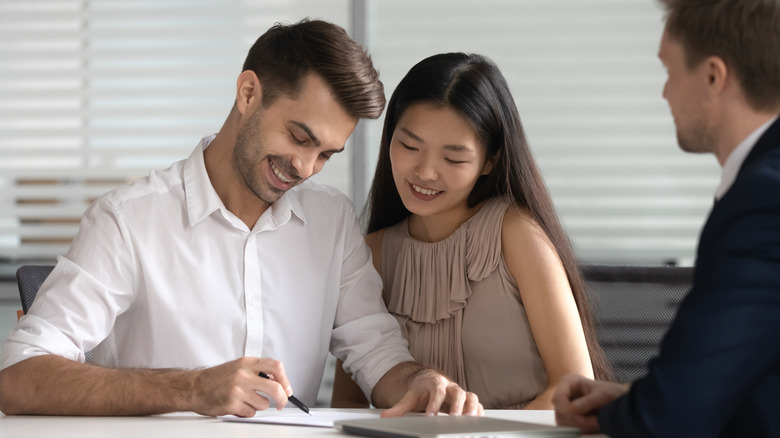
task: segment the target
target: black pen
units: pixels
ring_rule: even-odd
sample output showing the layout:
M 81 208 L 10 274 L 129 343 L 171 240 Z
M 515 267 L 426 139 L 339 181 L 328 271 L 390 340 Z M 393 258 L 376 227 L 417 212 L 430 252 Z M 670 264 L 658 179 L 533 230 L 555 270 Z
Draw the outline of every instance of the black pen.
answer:
M 288 400 L 301 410 L 309 415 L 311 415 L 309 411 L 309 408 L 295 397 L 295 396 L 290 396 L 289 395 Z M 267 374 L 263 372 L 259 372 L 259 376 L 270 380 L 270 378 Z

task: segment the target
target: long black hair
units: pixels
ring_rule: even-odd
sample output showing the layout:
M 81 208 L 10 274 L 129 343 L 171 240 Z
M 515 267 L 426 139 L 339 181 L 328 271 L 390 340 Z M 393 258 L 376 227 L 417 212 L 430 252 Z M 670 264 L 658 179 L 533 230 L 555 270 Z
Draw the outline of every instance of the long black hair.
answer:
M 431 56 L 421 61 L 412 68 L 397 86 L 388 104 L 380 146 L 379 157 L 367 204 L 369 233 L 397 224 L 412 214 L 404 205 L 394 183 L 389 153 L 392 138 L 398 119 L 412 103 L 425 102 L 453 109 L 466 118 L 487 150 L 488 159 L 497 158 L 496 163 L 489 174 L 480 176 L 467 200 L 469 208 L 491 198 L 504 197 L 530 214 L 545 233 L 562 261 L 577 305 L 596 378 L 603 380 L 611 376 L 610 368 L 596 337 L 595 326 L 582 277 L 569 240 L 556 215 L 550 196 L 530 151 L 515 103 L 505 79 L 495 64 L 485 56 L 463 53 L 447 53 Z

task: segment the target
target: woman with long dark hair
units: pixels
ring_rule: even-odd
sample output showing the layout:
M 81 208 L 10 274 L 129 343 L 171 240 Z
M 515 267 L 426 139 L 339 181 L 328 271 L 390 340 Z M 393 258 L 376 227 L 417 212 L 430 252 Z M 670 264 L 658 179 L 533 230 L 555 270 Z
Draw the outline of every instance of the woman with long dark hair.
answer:
M 501 72 L 489 59 L 478 55 L 448 53 L 428 57 L 413 67 L 396 88 L 388 105 L 376 171 L 369 197 L 367 240 L 384 283 L 384 299 L 390 311 L 397 319 L 417 361 L 440 370 L 467 390 L 476 393 L 485 408 L 552 409 L 551 398 L 558 380 L 568 372 L 602 379 L 608 376 L 608 365 L 597 341 L 583 281 L 568 239 L 559 222 L 547 190 L 531 154 L 512 95 Z M 362 395 L 338 367 L 332 406 L 350 406 Z

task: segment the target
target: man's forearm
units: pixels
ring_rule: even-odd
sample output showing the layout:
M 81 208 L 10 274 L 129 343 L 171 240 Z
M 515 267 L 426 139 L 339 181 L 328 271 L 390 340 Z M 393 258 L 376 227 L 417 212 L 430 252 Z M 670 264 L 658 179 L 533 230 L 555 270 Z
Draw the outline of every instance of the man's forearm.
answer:
M 404 415 L 408 412 L 424 412 L 428 415 L 435 415 L 440 412 L 444 412 L 450 415 L 485 415 L 476 395 L 466 391 L 442 373 L 434 369 L 412 362 L 403 362 L 393 367 L 382 377 L 373 390 L 372 397 L 374 405 L 380 408 L 390 408 L 382 412 L 382 417 L 392 417 Z
M 409 384 L 415 376 L 426 368 L 419 364 L 414 362 L 402 362 L 390 369 L 379 381 L 376 385 L 372 393 L 372 401 L 373 405 L 379 408 L 387 408 L 392 406 L 402 399 L 409 388 Z
M 112 369 L 83 364 L 55 355 L 47 355 L 30 358 L 0 371 L 0 410 L 7 414 L 80 415 L 145 415 L 188 410 L 193 392 L 194 372 L 179 370 L 144 370 Z

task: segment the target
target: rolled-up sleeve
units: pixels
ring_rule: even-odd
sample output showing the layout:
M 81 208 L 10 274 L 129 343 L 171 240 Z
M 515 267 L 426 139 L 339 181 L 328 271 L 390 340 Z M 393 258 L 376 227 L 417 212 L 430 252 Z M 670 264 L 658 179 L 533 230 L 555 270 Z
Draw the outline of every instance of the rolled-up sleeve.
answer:
M 343 360 L 345 371 L 351 374 L 370 401 L 374 385 L 394 366 L 402 362 L 414 360 L 408 349 L 408 344 L 401 332 L 398 323 L 388 312 L 382 298 L 382 282 L 372 263 L 371 253 L 365 242 L 354 214 L 351 214 L 345 225 L 349 228 L 346 237 L 346 249 L 343 262 L 340 294 L 331 343 L 331 352 L 337 357 Z
M 79 231 L 67 255 L 58 257 L 57 264 L 38 292 L 37 296 L 27 315 L 23 316 L 9 335 L 3 347 L 0 365 L 5 368 L 31 357 L 47 354 L 55 354 L 74 360 L 84 362 L 86 352 L 92 349 L 108 336 L 118 315 L 129 307 L 133 299 L 131 273 L 132 257 L 128 247 L 126 233 L 109 201 L 102 199 L 92 205 L 82 218 Z

